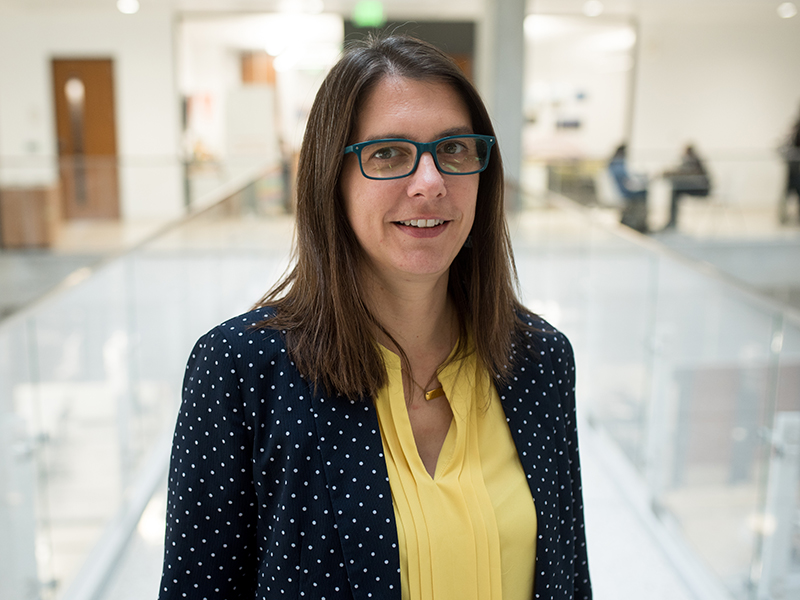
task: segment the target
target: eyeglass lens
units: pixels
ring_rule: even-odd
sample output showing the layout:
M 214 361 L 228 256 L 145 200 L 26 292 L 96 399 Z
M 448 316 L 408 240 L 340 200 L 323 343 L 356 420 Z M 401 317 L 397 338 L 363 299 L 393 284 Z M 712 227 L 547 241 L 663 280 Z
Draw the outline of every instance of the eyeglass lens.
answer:
M 392 178 L 407 175 L 414 169 L 417 161 L 417 146 L 403 141 L 380 141 L 363 146 L 360 155 L 361 165 L 365 175 L 374 178 Z M 484 168 L 488 157 L 487 141 L 478 138 L 462 137 L 453 137 L 441 141 L 436 147 L 435 161 L 439 170 L 444 173 L 467 174 L 479 172 Z

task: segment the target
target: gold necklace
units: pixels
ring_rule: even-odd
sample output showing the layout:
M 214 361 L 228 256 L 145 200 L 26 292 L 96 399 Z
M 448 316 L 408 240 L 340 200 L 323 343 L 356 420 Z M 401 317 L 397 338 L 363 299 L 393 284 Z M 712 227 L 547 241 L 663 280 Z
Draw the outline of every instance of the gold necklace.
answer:
M 445 395 L 444 388 L 440 385 L 439 387 L 429 390 L 425 390 L 425 388 L 418 383 L 414 378 L 409 367 L 408 373 L 411 380 L 423 393 L 426 401 L 430 401 L 441 396 Z M 432 380 L 438 375 L 436 374 L 430 379 Z
M 432 400 L 445 394 L 444 389 L 443 391 L 443 386 L 439 386 L 439 387 L 429 391 L 425 391 L 424 394 L 425 400 L 428 401 Z
M 419 384 L 413 377 L 413 375 L 409 374 L 411 380 L 423 393 L 426 401 L 430 401 L 434 399 L 444 395 L 445 393 L 442 386 L 426 391 L 424 387 Z

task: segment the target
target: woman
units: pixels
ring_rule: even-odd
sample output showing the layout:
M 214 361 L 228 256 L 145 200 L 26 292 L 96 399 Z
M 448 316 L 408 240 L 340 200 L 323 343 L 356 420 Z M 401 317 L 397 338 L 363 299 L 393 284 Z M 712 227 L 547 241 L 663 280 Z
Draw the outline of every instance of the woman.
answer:
M 324 80 L 311 111 L 299 163 L 296 266 L 251 312 L 223 324 L 200 338 L 189 361 L 172 457 L 162 598 L 288 598 L 473 599 L 590 598 L 575 420 L 573 351 L 564 336 L 520 306 L 513 293 L 515 273 L 503 214 L 502 167 L 489 117 L 476 91 L 451 61 L 430 45 L 405 37 L 389 37 L 349 50 Z

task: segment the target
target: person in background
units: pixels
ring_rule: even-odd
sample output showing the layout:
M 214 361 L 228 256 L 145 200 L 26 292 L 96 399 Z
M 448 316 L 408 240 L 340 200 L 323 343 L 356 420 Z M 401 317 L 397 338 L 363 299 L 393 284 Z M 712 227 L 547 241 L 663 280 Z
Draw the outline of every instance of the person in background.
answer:
M 629 173 L 626 162 L 627 144 L 621 144 L 615 151 L 608 165 L 609 170 L 620 194 L 623 198 L 624 204 L 621 216 L 621 223 L 630 227 L 642 233 L 647 233 L 648 229 L 647 220 L 647 201 L 648 185 L 647 176 Z
M 671 183 L 671 194 L 670 217 L 663 230 L 674 230 L 677 225 L 680 199 L 682 195 L 688 195 L 700 197 L 707 197 L 711 189 L 711 182 L 706 167 L 691 143 L 685 146 L 680 165 L 677 168 L 664 172 L 663 176 Z
M 522 306 L 515 294 L 516 273 L 504 213 L 502 162 L 491 120 L 476 90 L 455 63 L 431 45 L 408 37 L 374 38 L 349 49 L 324 79 L 311 110 L 298 164 L 296 257 L 292 270 L 250 311 L 211 330 L 198 341 L 188 361 L 170 465 L 167 524 L 160 600 L 194 599 L 467 600 L 589 600 L 592 595 L 587 559 L 576 421 L 574 355 L 563 333 Z
M 789 219 L 789 199 L 792 194 L 796 195 L 798 222 L 800 222 L 800 118 L 799 116 L 789 133 L 785 142 L 781 147 L 781 153 L 787 165 L 787 181 L 785 189 L 779 203 L 779 221 L 783 224 L 787 223 Z

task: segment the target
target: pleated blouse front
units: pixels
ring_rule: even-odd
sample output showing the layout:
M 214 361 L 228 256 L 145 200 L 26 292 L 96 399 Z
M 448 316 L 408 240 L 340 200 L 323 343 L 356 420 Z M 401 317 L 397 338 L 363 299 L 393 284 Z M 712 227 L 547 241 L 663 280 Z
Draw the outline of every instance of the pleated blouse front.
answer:
M 382 436 L 398 531 L 402 593 L 403 600 L 526 600 L 532 599 L 536 541 L 536 512 L 527 482 L 496 391 L 485 371 L 480 369 L 474 353 L 445 367 L 439 376 L 453 413 L 453 419 L 440 453 L 433 478 L 428 473 L 418 453 L 406 407 L 400 357 L 383 347 L 389 382 L 378 395 L 375 402 Z

